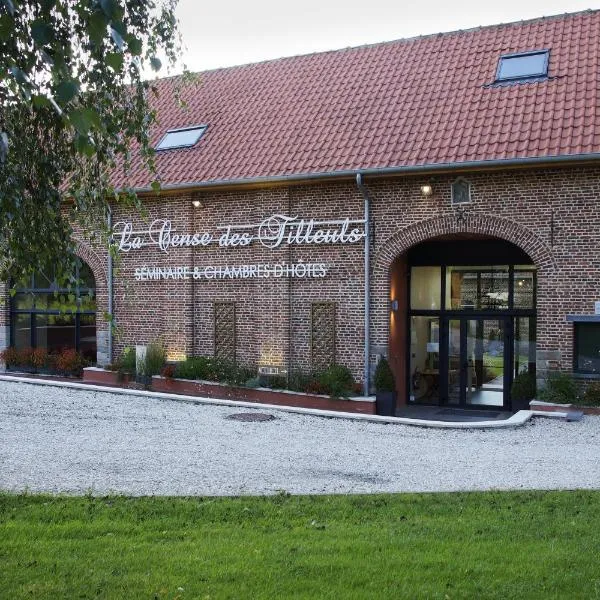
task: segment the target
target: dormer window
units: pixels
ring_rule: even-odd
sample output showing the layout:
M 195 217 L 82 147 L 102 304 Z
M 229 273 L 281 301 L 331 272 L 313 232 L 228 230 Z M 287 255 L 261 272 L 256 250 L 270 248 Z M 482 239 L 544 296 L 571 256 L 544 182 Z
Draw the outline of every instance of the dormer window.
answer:
M 168 130 L 156 147 L 157 151 L 181 148 L 187 148 L 195 145 L 206 130 L 207 126 L 203 125 L 178 129 Z
M 498 66 L 496 77 L 496 82 L 516 81 L 530 79 L 537 79 L 547 77 L 548 73 L 549 50 L 538 50 L 535 51 L 505 55 L 501 57 Z

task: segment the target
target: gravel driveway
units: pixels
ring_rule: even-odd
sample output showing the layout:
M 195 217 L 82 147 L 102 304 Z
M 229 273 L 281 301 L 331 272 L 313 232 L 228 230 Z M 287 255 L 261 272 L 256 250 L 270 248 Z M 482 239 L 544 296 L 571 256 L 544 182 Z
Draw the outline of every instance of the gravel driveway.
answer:
M 230 421 L 226 417 L 250 409 L 188 404 L 138 397 L 0 381 L 0 489 L 17 491 L 141 495 L 226 495 L 274 493 L 283 490 L 296 494 L 509 489 L 600 488 L 600 417 L 588 417 L 572 424 L 538 417 L 518 429 L 486 430 L 436 430 L 298 415 L 272 410 L 277 419 L 262 423 Z

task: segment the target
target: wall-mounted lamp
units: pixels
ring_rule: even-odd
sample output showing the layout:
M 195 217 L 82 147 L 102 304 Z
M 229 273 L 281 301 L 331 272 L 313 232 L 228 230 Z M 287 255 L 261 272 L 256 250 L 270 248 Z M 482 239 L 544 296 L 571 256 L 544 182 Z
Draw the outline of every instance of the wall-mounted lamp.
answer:
M 194 199 L 192 202 L 193 207 L 198 209 L 202 207 L 202 204 L 200 200 L 198 199 Z
M 423 197 L 431 197 L 433 193 L 433 189 L 431 184 L 427 183 L 429 184 L 424 184 L 420 186 L 421 193 Z
M 390 301 L 390 309 L 393 311 L 397 311 L 399 306 L 398 300 L 396 299 L 394 299 Z

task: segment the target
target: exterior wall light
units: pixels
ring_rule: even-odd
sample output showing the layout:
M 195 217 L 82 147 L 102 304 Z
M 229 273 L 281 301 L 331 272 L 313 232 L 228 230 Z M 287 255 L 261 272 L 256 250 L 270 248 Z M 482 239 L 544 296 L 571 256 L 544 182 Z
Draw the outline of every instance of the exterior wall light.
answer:
M 397 311 L 399 306 L 398 300 L 396 299 L 394 299 L 390 301 L 390 309 L 393 311 Z
M 200 200 L 196 199 L 195 198 L 192 202 L 193 207 L 199 209 L 197 208 L 201 208 L 202 204 Z
M 431 197 L 433 193 L 433 189 L 431 184 L 422 184 L 420 188 L 422 196 L 425 197 Z

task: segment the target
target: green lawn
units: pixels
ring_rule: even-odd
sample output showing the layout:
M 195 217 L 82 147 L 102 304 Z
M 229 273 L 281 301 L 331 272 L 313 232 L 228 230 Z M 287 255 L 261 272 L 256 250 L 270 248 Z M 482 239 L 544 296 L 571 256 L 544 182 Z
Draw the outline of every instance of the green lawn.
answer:
M 362 598 L 544 598 L 600 598 L 600 492 L 541 492 L 349 496 L 244 498 L 79 498 L 0 494 L 0 598 L 145 598 L 149 599 Z

